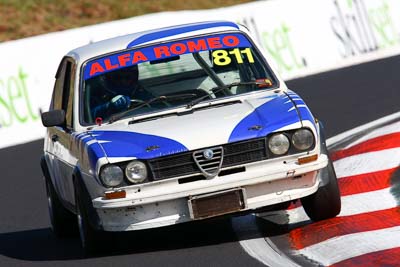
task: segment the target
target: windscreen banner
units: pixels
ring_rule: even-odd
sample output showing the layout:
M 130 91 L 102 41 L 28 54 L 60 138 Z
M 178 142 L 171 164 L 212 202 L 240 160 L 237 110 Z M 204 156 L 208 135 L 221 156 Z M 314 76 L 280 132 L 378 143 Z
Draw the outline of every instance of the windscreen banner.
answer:
M 0 148 L 23 143 L 43 138 L 45 130 L 40 121 L 40 112 L 48 110 L 54 83 L 54 77 L 59 63 L 64 55 L 74 48 L 110 37 L 173 25 L 202 21 L 219 20 L 229 20 L 246 25 L 251 32 L 271 63 L 279 73 L 286 80 L 400 54 L 400 0 L 268 0 L 210 10 L 167 12 L 152 14 L 75 29 L 47 34 L 19 40 L 0 43 Z

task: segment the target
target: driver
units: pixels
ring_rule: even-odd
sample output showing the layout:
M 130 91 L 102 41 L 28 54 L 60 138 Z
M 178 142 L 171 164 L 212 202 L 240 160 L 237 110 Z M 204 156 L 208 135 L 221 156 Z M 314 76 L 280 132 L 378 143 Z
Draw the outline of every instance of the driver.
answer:
M 104 87 L 103 93 L 97 94 L 91 98 L 92 116 L 94 118 L 100 117 L 105 119 L 116 113 L 126 110 L 130 107 L 132 98 L 141 101 L 145 101 L 153 97 L 151 94 L 145 90 L 139 85 L 138 78 L 139 74 L 137 65 L 121 69 L 104 74 L 102 80 Z

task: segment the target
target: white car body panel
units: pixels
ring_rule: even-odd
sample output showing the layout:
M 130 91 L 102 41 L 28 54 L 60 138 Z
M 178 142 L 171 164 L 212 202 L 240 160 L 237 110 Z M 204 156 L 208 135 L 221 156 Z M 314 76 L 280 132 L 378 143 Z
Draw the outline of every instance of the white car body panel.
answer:
M 318 171 L 328 165 L 328 156 L 320 153 L 320 144 L 318 124 L 301 98 L 287 88 L 284 82 L 278 77 L 279 84 L 275 88 L 242 94 L 197 104 L 195 108 L 183 106 L 155 113 L 151 113 L 99 125 L 83 125 L 80 120 L 81 103 L 79 90 L 82 85 L 83 68 L 88 61 L 96 57 L 117 51 L 123 51 L 133 42 L 143 39 L 137 46 L 138 47 L 206 34 L 234 32 L 249 35 L 248 30 L 239 25 L 201 28 L 208 23 L 191 24 L 196 30 L 179 32 L 184 26 L 180 26 L 128 35 L 94 43 L 71 51 L 67 56 L 76 61 L 73 82 L 75 90 L 73 97 L 73 131 L 61 142 L 52 142 L 53 134 L 49 129 L 45 142 L 45 157 L 56 190 L 64 200 L 73 206 L 75 201 L 72 175 L 77 170 L 82 177 L 93 206 L 99 217 L 102 229 L 106 231 L 118 231 L 137 230 L 169 225 L 194 220 L 190 213 L 189 200 L 195 196 L 218 193 L 225 190 L 238 189 L 243 190 L 245 207 L 242 211 L 252 210 L 271 205 L 298 199 L 316 192 L 321 182 L 317 178 Z M 312 149 L 297 154 L 271 158 L 221 168 L 219 171 L 241 168 L 238 172 L 190 182 L 180 183 L 183 179 L 201 175 L 200 172 L 152 181 L 136 185 L 128 185 L 116 188 L 106 188 L 99 177 L 102 168 L 108 164 L 123 164 L 135 159 L 144 161 L 184 153 L 190 153 L 208 148 L 217 147 L 258 138 L 263 138 L 276 132 L 291 131 L 304 127 L 310 129 L 316 139 Z M 119 199 L 105 199 L 105 192 L 126 191 L 126 197 Z M 300 165 L 297 159 L 315 154 L 319 157 L 312 162 Z M 155 36 L 161 32 L 160 38 L 149 39 L 145 36 Z M 157 147 L 156 151 L 145 152 L 151 146 Z M 174 30 L 179 29 L 177 34 L 162 34 Z M 155 116 L 167 115 L 173 113 L 179 114 L 151 119 Z M 236 101 L 237 103 L 217 106 L 222 103 Z M 225 22 L 215 22 L 217 26 Z M 255 125 L 260 129 L 252 130 Z

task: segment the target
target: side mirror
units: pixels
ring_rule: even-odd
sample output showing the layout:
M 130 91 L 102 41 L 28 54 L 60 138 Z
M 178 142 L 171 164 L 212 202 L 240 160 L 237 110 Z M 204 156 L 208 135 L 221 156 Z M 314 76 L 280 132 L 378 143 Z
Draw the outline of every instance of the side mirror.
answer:
M 65 125 L 66 116 L 65 115 L 65 111 L 63 110 L 53 110 L 51 111 L 45 112 L 41 114 L 41 116 L 42 124 L 46 127 L 61 126 L 61 127 Z

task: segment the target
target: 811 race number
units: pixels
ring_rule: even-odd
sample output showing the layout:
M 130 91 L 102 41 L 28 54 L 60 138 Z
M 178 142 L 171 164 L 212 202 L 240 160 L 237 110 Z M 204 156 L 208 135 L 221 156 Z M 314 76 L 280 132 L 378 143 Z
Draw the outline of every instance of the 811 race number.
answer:
M 228 51 L 224 50 L 216 50 L 212 53 L 213 59 L 214 64 L 221 66 L 229 65 L 232 61 L 231 56 L 235 56 L 237 63 L 241 64 L 244 62 L 242 56 L 242 55 L 246 56 L 249 63 L 254 63 L 254 59 L 252 54 L 250 48 L 246 48 L 241 50 L 238 48 L 236 48 L 228 52 Z

